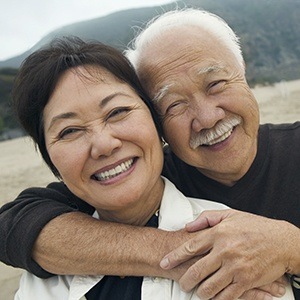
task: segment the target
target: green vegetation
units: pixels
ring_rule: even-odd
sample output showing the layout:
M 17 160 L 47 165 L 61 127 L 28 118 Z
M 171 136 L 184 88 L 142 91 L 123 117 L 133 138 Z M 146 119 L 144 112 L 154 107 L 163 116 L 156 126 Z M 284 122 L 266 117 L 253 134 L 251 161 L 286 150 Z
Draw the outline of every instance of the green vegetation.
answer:
M 18 126 L 17 122 L 13 115 L 10 104 L 11 94 L 11 92 L 15 75 L 16 75 L 17 69 L 9 68 L 2 68 L 4 69 L 0 69 L 0 134 L 2 134 L 5 130 L 10 129 L 17 128 Z

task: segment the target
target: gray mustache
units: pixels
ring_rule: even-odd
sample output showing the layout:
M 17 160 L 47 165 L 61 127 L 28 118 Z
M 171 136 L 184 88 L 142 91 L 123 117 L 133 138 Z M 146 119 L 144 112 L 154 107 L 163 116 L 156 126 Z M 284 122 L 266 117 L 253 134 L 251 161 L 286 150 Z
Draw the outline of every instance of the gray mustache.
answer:
M 201 130 L 199 133 L 195 134 L 192 135 L 190 141 L 190 146 L 192 149 L 196 149 L 198 147 L 202 145 L 207 145 L 218 139 L 224 135 L 225 134 L 230 132 L 236 126 L 240 124 L 242 120 L 240 116 L 235 115 L 229 118 L 219 121 L 213 128 Z

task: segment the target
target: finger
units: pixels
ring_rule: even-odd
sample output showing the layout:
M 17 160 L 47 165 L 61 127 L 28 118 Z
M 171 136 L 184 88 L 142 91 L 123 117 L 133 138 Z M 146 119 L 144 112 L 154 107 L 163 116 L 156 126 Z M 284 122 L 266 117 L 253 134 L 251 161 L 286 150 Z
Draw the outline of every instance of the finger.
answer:
M 256 289 L 256 292 L 261 294 L 266 293 L 271 295 L 275 297 L 282 297 L 286 292 L 286 288 L 285 284 L 282 284 L 277 282 L 273 282 L 273 283 L 265 285 Z M 245 292 L 251 294 L 251 292 L 252 290 Z M 251 299 L 253 298 L 248 298 Z M 246 297 L 245 299 L 247 299 Z M 255 299 L 254 297 L 253 299 Z
M 202 291 L 202 289 L 210 291 L 211 290 L 219 289 L 223 289 L 231 280 L 226 281 L 228 277 L 225 277 L 220 285 L 220 288 L 216 288 L 215 280 L 217 278 L 215 274 L 221 266 L 221 261 L 216 258 L 212 260 L 209 253 L 207 256 L 203 257 L 191 266 L 186 272 L 180 279 L 179 282 L 180 286 L 183 291 L 188 292 L 192 290 L 192 289 L 200 284 L 198 290 Z M 203 294 L 205 299 L 206 295 L 209 294 L 204 291 Z M 212 297 L 207 297 L 210 298 Z
M 254 288 L 244 292 L 245 286 L 238 283 L 231 283 L 217 294 L 214 298 L 214 300 L 225 299 L 232 299 L 255 300 L 271 300 L 274 296 L 279 298 L 283 296 L 286 292 L 285 283 L 285 278 L 277 280 L 279 281 L 257 288 Z M 203 286 L 198 288 L 197 294 L 202 295 L 203 290 Z M 211 295 L 214 291 L 212 289 Z
M 195 220 L 186 224 L 186 230 L 190 232 L 194 232 L 200 230 L 210 227 L 212 227 L 218 224 L 223 220 L 228 217 L 233 210 L 221 210 L 219 211 L 215 210 L 211 210 L 209 211 L 205 211 L 200 214 Z
M 237 281 L 235 273 L 236 273 L 236 269 L 231 267 L 226 266 L 222 260 L 222 255 L 217 255 L 212 252 L 206 256 L 207 260 L 207 265 L 203 267 L 208 268 L 208 272 L 211 272 L 214 263 L 217 259 L 219 265 L 218 269 L 214 272 L 202 282 L 201 281 L 197 291 L 197 295 L 202 299 L 228 299 L 232 300 L 237 299 L 247 290 L 249 290 L 252 286 L 246 285 L 245 281 Z
M 203 281 L 200 284 L 197 289 L 197 295 L 198 295 L 200 299 L 217 299 L 218 295 L 231 284 L 232 280 L 230 276 L 223 276 L 218 274 L 219 270 L 216 272 L 211 276 L 207 278 Z M 237 292 L 236 300 L 237 299 L 241 292 Z M 231 297 L 227 299 L 234 299 L 231 294 Z M 222 299 L 226 299 L 228 298 L 219 298 Z
M 196 256 L 202 256 L 210 250 L 211 246 L 211 239 L 205 231 L 200 232 L 194 237 L 165 256 L 160 263 L 160 267 L 164 269 L 171 269 L 181 264 L 182 263 L 187 261 Z
M 262 291 L 258 289 L 251 289 L 253 290 L 246 291 L 240 298 L 240 299 L 247 300 L 272 300 L 273 298 L 274 297 L 270 294 L 266 292 Z
M 241 298 L 242 299 L 249 300 L 256 299 L 260 300 L 261 299 L 268 299 L 273 296 L 274 297 L 279 297 L 279 298 L 285 295 L 286 291 L 286 286 L 288 285 L 288 281 L 286 277 L 284 276 L 281 277 L 275 281 L 269 284 L 264 285 L 259 287 L 245 292 Z
M 213 298 L 214 300 L 218 300 L 229 299 L 231 300 L 244 299 L 240 297 L 242 295 L 244 291 L 243 287 L 239 285 L 236 283 L 232 283 L 228 285 L 221 291 L 215 296 Z M 252 298 L 257 300 L 259 300 L 256 298 Z M 249 300 L 248 298 L 247 300 Z

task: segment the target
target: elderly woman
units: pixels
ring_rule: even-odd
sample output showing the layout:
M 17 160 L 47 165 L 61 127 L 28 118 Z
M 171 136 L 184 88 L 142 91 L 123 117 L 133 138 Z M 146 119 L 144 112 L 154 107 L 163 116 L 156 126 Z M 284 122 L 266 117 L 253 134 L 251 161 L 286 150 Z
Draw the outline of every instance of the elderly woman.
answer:
M 206 209 L 226 209 L 224 205 L 203 200 L 187 198 L 180 193 L 171 182 L 161 176 L 163 161 L 162 141 L 160 137 L 160 125 L 153 112 L 149 100 L 143 91 L 131 66 L 123 55 L 114 49 L 99 43 L 86 43 L 76 38 L 71 38 L 57 41 L 49 46 L 34 53 L 26 59 L 17 77 L 14 95 L 14 105 L 21 123 L 37 145 L 45 161 L 55 175 L 63 181 L 70 191 L 97 209 L 93 217 L 103 220 L 142 226 L 153 226 L 168 230 L 178 230 Z M 58 276 L 47 279 L 41 279 L 29 273 L 24 273 L 15 299 L 138 299 L 192 299 L 197 298 L 194 292 L 188 293 L 182 292 L 177 283 L 169 279 L 132 277 L 121 278 L 117 276 Z M 294 299 L 289 289 L 283 299 Z

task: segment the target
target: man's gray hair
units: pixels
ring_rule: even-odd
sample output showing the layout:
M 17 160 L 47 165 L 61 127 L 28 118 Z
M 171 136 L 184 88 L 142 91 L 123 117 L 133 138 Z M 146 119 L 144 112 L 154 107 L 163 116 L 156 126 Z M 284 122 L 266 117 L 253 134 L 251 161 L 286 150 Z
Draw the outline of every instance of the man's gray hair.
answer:
M 196 26 L 208 31 L 222 42 L 232 51 L 243 70 L 245 68 L 244 61 L 238 37 L 223 19 L 216 15 L 206 11 L 196 9 L 186 8 L 186 9 L 170 11 L 156 17 L 149 21 L 144 30 L 142 30 L 130 44 L 129 48 L 124 53 L 136 69 L 138 68 L 139 62 L 143 49 L 147 49 L 147 47 L 151 47 L 152 41 L 160 37 L 161 34 L 167 30 L 172 29 L 179 26 L 186 25 Z

